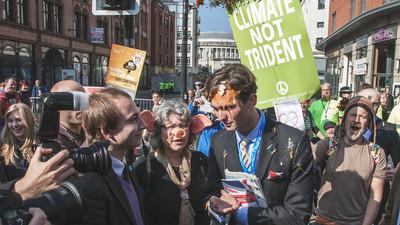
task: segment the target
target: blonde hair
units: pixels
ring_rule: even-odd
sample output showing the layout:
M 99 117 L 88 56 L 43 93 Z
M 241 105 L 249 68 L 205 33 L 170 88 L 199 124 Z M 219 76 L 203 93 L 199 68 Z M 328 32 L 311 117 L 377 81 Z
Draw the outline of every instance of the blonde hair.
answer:
M 0 155 L 5 164 L 8 165 L 12 164 L 15 165 L 17 164 L 17 155 L 15 151 L 15 145 L 12 133 L 8 127 L 8 119 L 10 115 L 14 112 L 18 111 L 22 119 L 22 123 L 23 123 L 25 127 L 26 137 L 21 148 L 22 155 L 25 160 L 29 161 L 32 157 L 33 153 L 32 152 L 32 146 L 35 142 L 34 127 L 34 123 L 35 121 L 34 116 L 30 108 L 26 105 L 22 103 L 18 103 L 10 106 L 6 112 L 4 116 L 5 120 L 5 126 L 1 134 L 3 143 L 1 144 L 0 151 L 1 149 Z

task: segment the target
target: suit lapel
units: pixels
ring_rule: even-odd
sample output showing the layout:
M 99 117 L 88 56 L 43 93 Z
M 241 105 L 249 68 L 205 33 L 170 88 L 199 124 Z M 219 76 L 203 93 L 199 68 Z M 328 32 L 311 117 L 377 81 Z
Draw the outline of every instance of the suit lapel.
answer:
M 266 117 L 266 125 L 260 147 L 258 155 L 257 163 L 256 168 L 256 174 L 262 181 L 267 173 L 271 160 L 275 153 L 278 147 L 278 145 L 274 139 L 277 135 L 277 131 L 276 133 L 275 128 L 276 124 L 275 121 L 271 120 Z
M 128 200 L 121 184 L 116 174 L 111 170 L 104 178 L 111 191 L 121 205 L 125 212 L 128 216 L 131 221 L 131 224 L 135 224 L 135 220 L 133 214 L 132 215 L 132 210 Z
M 229 169 L 229 171 L 239 172 L 243 172 L 240 162 L 239 155 L 238 156 L 237 142 L 235 132 L 229 132 L 226 138 L 223 151 L 223 161 L 224 169 Z

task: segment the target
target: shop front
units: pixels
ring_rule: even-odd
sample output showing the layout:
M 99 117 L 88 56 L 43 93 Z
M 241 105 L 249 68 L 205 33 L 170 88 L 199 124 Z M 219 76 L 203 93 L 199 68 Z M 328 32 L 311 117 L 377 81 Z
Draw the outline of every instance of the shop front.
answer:
M 372 43 L 374 46 L 374 54 L 373 61 L 374 65 L 372 78 L 371 83 L 375 87 L 379 89 L 384 88 L 387 86 L 392 87 L 393 83 L 394 70 L 395 60 L 395 43 L 397 35 L 397 26 L 390 26 L 390 27 L 378 29 L 372 36 Z

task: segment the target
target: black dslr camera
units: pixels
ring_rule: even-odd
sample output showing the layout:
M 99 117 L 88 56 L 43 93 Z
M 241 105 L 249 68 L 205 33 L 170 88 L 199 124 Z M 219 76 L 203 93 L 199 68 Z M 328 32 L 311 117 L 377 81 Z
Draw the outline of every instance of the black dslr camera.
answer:
M 69 183 L 71 182 L 65 182 L 59 187 L 50 191 L 42 193 L 39 197 L 22 202 L 21 198 L 18 194 L 11 191 L 0 191 L 0 218 L 3 225 L 28 225 L 32 217 L 31 215 L 27 213 L 28 209 L 32 207 L 36 207 L 42 209 L 46 215 L 48 220 L 57 224 L 61 224 L 74 219 L 78 217 L 83 207 L 82 199 L 79 190 L 82 189 L 79 182 Z
M 42 161 L 46 161 L 61 150 L 60 145 L 55 140 L 57 139 L 59 130 L 59 110 L 72 110 L 77 111 L 87 109 L 88 105 L 88 94 L 81 92 L 51 92 L 43 95 L 41 99 L 43 105 L 39 113 L 39 126 L 37 131 L 37 135 L 42 147 L 53 149 L 53 154 L 49 156 L 43 157 Z M 70 153 L 70 158 L 74 160 L 74 167 L 79 172 L 93 172 L 105 174 L 111 169 L 111 159 L 107 150 L 109 143 L 105 141 L 97 142 L 86 148 L 69 149 Z
M 0 218 L 3 225 L 28 225 L 29 221 L 30 221 L 31 217 L 28 213 L 21 208 L 22 199 L 18 194 L 11 191 L 5 190 L 0 190 Z

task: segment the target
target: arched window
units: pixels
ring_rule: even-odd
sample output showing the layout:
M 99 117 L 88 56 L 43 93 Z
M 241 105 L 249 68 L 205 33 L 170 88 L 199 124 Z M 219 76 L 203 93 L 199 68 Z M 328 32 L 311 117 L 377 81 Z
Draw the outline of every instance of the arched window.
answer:
M 81 65 L 80 58 L 76 56 L 73 59 L 74 68 L 76 73 L 76 75 L 75 80 L 80 81 L 81 71 Z
M 31 70 L 32 66 L 32 60 L 31 53 L 28 49 L 23 47 L 24 48 L 20 48 L 19 53 L 19 65 L 21 74 L 21 78 L 24 80 L 31 80 L 31 76 L 32 72 Z

